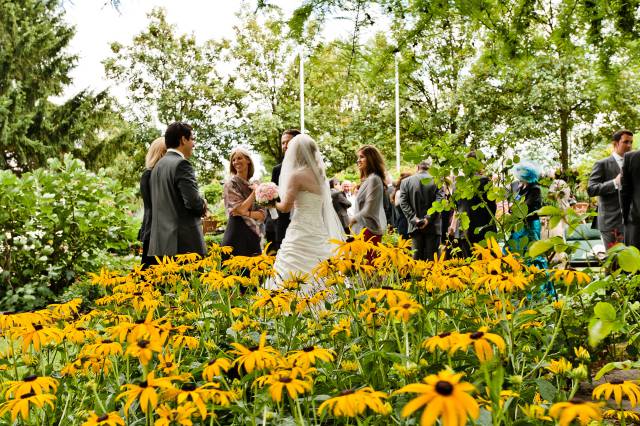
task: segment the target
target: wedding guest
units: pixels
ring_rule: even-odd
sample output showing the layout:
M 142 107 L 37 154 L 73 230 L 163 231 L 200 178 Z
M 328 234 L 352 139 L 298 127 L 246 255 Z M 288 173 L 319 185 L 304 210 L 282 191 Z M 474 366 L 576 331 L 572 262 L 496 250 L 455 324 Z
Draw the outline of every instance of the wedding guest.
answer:
M 207 214 L 207 201 L 200 195 L 193 167 L 188 160 L 191 156 L 195 147 L 195 143 L 192 126 L 183 122 L 174 122 L 168 126 L 165 132 L 166 155 L 159 160 L 152 171 L 150 180 L 152 207 L 151 228 L 148 255 L 153 256 L 174 256 L 178 254 L 195 253 L 203 256 L 207 254 L 201 222 L 201 218 Z
M 290 212 L 281 212 L 275 220 L 275 237 L 270 247 L 274 252 L 278 251 L 286 234 L 286 231 L 290 222 Z M 281 143 L 282 155 L 284 156 L 287 150 L 289 142 L 297 135 L 302 133 L 296 129 L 286 129 L 281 136 Z M 280 178 L 282 163 L 280 163 L 273 168 L 272 173 L 271 181 L 277 185 L 280 185 Z
M 515 243 L 516 250 L 525 249 L 522 243 L 522 239 L 526 236 L 528 244 L 541 239 L 541 222 L 539 217 L 535 212 L 542 207 L 542 200 L 541 189 L 538 183 L 540 173 L 537 166 L 528 162 L 522 162 L 514 166 L 513 173 L 518 182 L 518 186 L 515 196 L 515 201 L 524 200 L 528 212 L 523 229 L 513 232 L 510 239 Z
M 153 169 L 158 161 L 165 155 L 167 151 L 164 137 L 160 137 L 153 141 L 150 146 L 146 155 L 145 162 L 145 169 L 141 177 L 140 184 L 140 192 L 143 200 L 144 210 L 143 220 L 138 235 L 138 240 L 143 243 L 143 247 L 141 263 L 146 270 L 149 266 L 157 263 L 156 258 L 148 255 L 149 244 L 151 231 L 152 206 L 150 180 Z
M 344 230 L 345 234 L 349 234 L 349 217 L 347 212 L 348 208 L 352 205 L 348 199 L 338 180 L 334 178 L 329 181 L 331 193 L 332 203 L 335 210 L 340 220 L 342 226 Z
M 411 173 L 406 172 L 402 172 L 399 179 L 394 183 L 394 191 L 391 196 L 391 198 L 394 208 L 393 213 L 393 217 L 394 227 L 399 235 L 404 239 L 407 240 L 411 237 L 408 232 L 408 222 L 406 217 L 403 212 L 400 204 L 401 186 L 402 181 L 407 178 L 411 176 Z
M 348 180 L 344 180 L 342 183 L 342 189 L 345 194 L 347 199 L 351 204 L 351 205 L 347 210 L 348 217 L 352 217 L 355 212 L 355 196 L 354 192 L 355 190 L 355 186 L 352 182 Z
M 261 235 L 261 224 L 266 216 L 266 210 L 255 205 L 255 194 L 254 189 L 249 182 L 254 173 L 254 165 L 249 152 L 243 148 L 239 147 L 231 150 L 229 171 L 232 177 L 223 185 L 223 196 L 225 208 L 228 214 L 228 221 L 222 241 L 223 246 L 233 247 L 232 256 L 255 256 L 261 253 L 260 241 Z
M 361 182 L 355 202 L 355 212 L 349 223 L 353 232 L 357 234 L 363 229 L 365 229 L 364 233 L 365 239 L 375 244 L 380 243 L 387 227 L 385 211 L 383 206 L 384 202 L 385 190 L 384 182 L 385 176 L 385 167 L 383 158 L 378 149 L 371 145 L 366 145 L 357 150 L 357 166 L 360 172 Z M 373 257 L 373 252 L 368 255 L 370 262 Z

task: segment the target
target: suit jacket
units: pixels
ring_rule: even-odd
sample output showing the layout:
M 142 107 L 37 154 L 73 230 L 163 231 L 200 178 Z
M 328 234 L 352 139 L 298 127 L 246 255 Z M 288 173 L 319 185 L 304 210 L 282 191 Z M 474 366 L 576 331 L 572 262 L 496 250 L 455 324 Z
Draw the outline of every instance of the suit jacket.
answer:
M 465 233 L 468 239 L 472 242 L 479 242 L 483 240 L 485 234 L 489 231 L 496 231 L 496 227 L 491 223 L 496 214 L 497 208 L 496 202 L 488 199 L 487 196 L 488 191 L 487 188 L 490 182 L 489 178 L 485 176 L 478 177 L 478 187 L 477 191 L 471 199 L 460 199 L 457 203 L 457 207 L 458 211 L 466 213 L 469 219 L 469 226 Z M 480 227 L 481 229 L 476 235 L 475 230 Z
M 278 212 L 278 217 L 275 221 L 275 228 L 276 242 L 277 248 L 284 238 L 288 227 L 290 222 L 290 213 Z M 278 164 L 273 168 L 271 181 L 277 185 L 279 185 L 280 174 L 281 172 L 282 164 Z
M 206 250 L 201 223 L 201 217 L 205 211 L 205 200 L 200 196 L 193 168 L 189 161 L 182 158 L 179 154 L 170 151 L 157 163 L 152 172 L 150 177 L 152 208 L 151 232 L 148 256 L 172 256 L 178 254 L 191 253 L 206 254 Z
M 419 172 L 403 180 L 400 187 L 400 206 L 408 222 L 408 230 L 409 234 L 413 233 L 419 229 L 416 226 L 417 221 L 423 219 L 428 219 L 428 225 L 421 232 L 441 235 L 442 226 L 439 212 L 428 216 L 427 212 L 432 206 L 435 201 L 441 201 L 444 197 L 443 191 L 437 187 L 431 175 L 426 172 Z M 421 183 L 423 179 L 429 179 L 429 182 L 425 184 Z
M 332 203 L 335 210 L 344 229 L 348 228 L 349 222 L 349 218 L 347 210 L 352 204 L 347 198 L 343 191 L 339 190 L 332 189 L 331 191 Z
M 143 220 L 138 235 L 138 241 L 148 241 L 150 237 L 152 212 L 151 209 L 152 204 L 151 195 L 150 179 L 152 170 L 146 168 L 141 177 L 140 184 L 140 193 L 143 200 L 144 210 Z
M 632 224 L 636 225 L 640 224 L 640 151 L 634 151 L 625 154 L 622 172 L 621 185 L 621 200 L 623 220 L 625 224 Z
M 598 196 L 598 212 L 597 221 L 599 230 L 604 232 L 616 229 L 622 233 L 623 227 L 622 214 L 620 200 L 620 191 L 615 188 L 614 179 L 621 171 L 613 155 L 606 158 L 595 163 L 590 174 L 588 183 L 587 192 L 590 197 Z

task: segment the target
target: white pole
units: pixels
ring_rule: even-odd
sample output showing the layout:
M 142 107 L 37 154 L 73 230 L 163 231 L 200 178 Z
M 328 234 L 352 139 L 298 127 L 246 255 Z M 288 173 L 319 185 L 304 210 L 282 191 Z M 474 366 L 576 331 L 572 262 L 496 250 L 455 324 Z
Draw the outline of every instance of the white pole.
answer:
M 399 86 L 398 58 L 399 52 L 395 52 L 395 108 L 396 130 L 396 170 L 399 176 L 400 170 L 400 119 Z
M 299 45 L 300 67 L 300 83 L 299 81 L 300 87 L 300 129 L 302 133 L 305 133 L 305 129 L 304 106 L 304 50 L 303 45 Z

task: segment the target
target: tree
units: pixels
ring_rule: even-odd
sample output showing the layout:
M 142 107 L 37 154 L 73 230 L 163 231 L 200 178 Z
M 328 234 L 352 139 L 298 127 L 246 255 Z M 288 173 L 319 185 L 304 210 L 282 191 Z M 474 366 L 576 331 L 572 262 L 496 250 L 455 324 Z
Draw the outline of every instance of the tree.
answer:
M 241 107 L 239 100 L 240 92 L 236 89 L 232 78 L 224 79 L 218 71 L 219 59 L 225 44 L 209 41 L 199 45 L 193 35 L 176 35 L 174 26 L 168 23 L 164 9 L 156 8 L 148 15 L 150 20 L 148 28 L 136 36 L 130 45 L 126 46 L 112 42 L 111 49 L 114 55 L 103 62 L 108 78 L 126 85 L 130 107 L 135 121 L 142 123 L 161 123 L 165 125 L 175 121 L 186 121 L 193 125 L 199 146 L 194 152 L 197 158 L 201 159 L 200 168 L 220 166 L 220 158 L 227 154 L 233 135 L 230 129 Z

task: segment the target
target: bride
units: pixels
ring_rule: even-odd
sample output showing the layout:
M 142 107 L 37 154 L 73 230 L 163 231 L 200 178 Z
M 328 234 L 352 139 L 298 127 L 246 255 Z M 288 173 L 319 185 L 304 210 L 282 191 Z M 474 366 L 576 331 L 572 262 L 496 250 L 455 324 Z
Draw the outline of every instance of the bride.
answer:
M 285 154 L 282 166 L 279 184 L 280 201 L 276 203 L 276 208 L 282 212 L 293 211 L 285 237 L 277 254 L 274 265 L 276 274 L 275 279 L 267 281 L 266 287 L 272 289 L 279 288 L 282 281 L 303 274 L 309 274 L 318 263 L 330 257 L 335 246 L 329 239 L 344 240 L 343 228 L 333 207 L 329 187 L 326 179 L 324 162 L 314 140 L 306 134 L 300 134 L 292 139 Z M 300 292 L 307 296 L 325 288 L 322 284 L 308 277 L 309 284 L 301 286 Z

